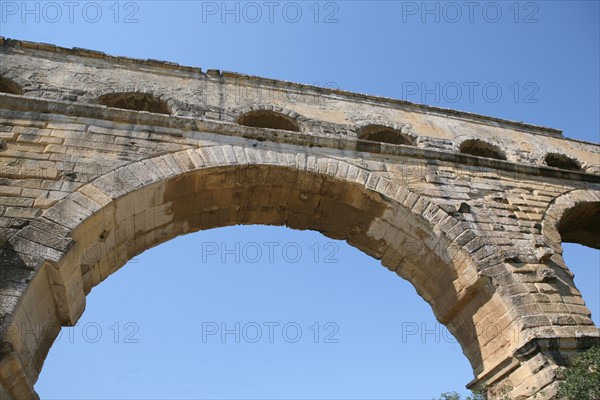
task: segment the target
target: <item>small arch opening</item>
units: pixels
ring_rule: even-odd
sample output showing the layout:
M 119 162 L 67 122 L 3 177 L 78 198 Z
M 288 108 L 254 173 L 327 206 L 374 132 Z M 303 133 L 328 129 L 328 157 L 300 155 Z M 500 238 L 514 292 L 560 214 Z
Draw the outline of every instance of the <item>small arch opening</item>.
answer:
M 360 130 L 359 135 L 359 139 L 366 140 L 372 142 L 380 142 L 378 143 L 372 143 L 360 141 L 357 144 L 357 151 L 379 151 L 380 147 L 379 143 L 386 143 L 396 145 L 413 145 L 412 141 L 398 129 L 377 125 L 370 125 Z
M 272 129 L 296 132 L 300 132 L 300 128 L 298 124 L 282 113 L 266 110 L 259 110 L 253 111 L 244 114 L 238 118 L 237 123 L 240 125 L 251 127 Z
M 398 145 L 411 145 L 412 143 L 410 139 L 403 134 L 400 130 L 387 127 L 374 125 L 375 126 L 369 126 L 361 130 L 360 137 L 362 139 Z
M 461 143 L 460 148 L 460 153 L 465 154 L 481 157 L 496 159 L 501 160 L 506 160 L 506 156 L 502 150 L 497 146 L 478 139 L 469 139 Z
M 567 170 L 577 171 L 581 170 L 581 166 L 579 162 L 572 158 L 562 154 L 554 153 L 548 153 L 545 158 L 544 161 L 548 166 Z
M 586 246 L 596 249 L 600 249 L 600 202 L 589 202 L 579 204 L 569 210 L 565 211 L 557 226 L 563 242 L 577 243 Z
M 151 94 L 134 92 L 130 92 L 128 93 L 113 93 L 102 96 L 98 101 L 98 104 L 104 105 L 110 107 L 136 111 L 144 111 L 152 113 L 156 113 L 170 115 L 171 113 L 169 108 L 164 101 Z
M 17 95 L 21 95 L 23 94 L 22 89 L 18 84 L 11 80 L 5 77 L 1 76 L 0 77 L 0 93 L 4 93 Z

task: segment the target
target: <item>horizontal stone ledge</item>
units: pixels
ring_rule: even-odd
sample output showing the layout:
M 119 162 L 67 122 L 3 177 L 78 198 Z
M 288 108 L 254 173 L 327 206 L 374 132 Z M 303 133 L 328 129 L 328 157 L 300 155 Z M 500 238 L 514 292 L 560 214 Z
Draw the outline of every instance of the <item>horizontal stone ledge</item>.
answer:
M 321 147 L 355 151 L 358 143 L 378 143 L 378 150 L 370 153 L 392 156 L 399 156 L 419 159 L 436 160 L 465 165 L 480 168 L 487 168 L 512 172 L 520 174 L 596 183 L 600 183 L 600 176 L 579 171 L 569 171 L 543 166 L 521 164 L 503 160 L 492 159 L 438 150 L 421 148 L 407 145 L 396 145 L 340 136 L 338 137 L 322 136 L 318 134 L 281 131 L 270 129 L 249 127 L 227 122 L 182 116 L 173 116 L 136 111 L 132 111 L 91 104 L 81 104 L 54 100 L 50 100 L 0 93 L 0 109 L 24 112 L 45 114 L 48 121 L 53 119 L 47 114 L 52 114 L 111 121 L 138 125 L 137 130 L 142 126 L 147 126 L 150 131 L 154 126 L 182 130 L 181 135 L 173 133 L 164 133 L 171 136 L 183 137 L 185 130 L 202 134 L 203 132 L 229 136 L 235 136 L 260 142 L 266 141 L 312 147 Z
M 353 92 L 332 88 L 327 88 L 281 80 L 261 77 L 234 72 L 211 69 L 204 74 L 200 68 L 180 65 L 176 63 L 151 59 L 147 60 L 108 55 L 98 51 L 78 48 L 71 49 L 50 44 L 25 41 L 6 38 L 0 36 L 0 47 L 18 48 L 29 50 L 71 54 L 81 57 L 103 59 L 112 64 L 118 61 L 130 65 L 145 65 L 160 68 L 163 72 L 191 74 L 199 76 L 217 77 L 221 79 L 239 80 L 247 82 L 251 81 L 256 84 L 270 87 L 276 86 L 282 90 L 288 90 L 295 89 L 303 91 L 309 91 L 333 97 L 342 97 L 354 101 L 359 101 L 387 106 L 398 109 L 455 118 L 487 125 L 512 129 L 539 135 L 562 137 L 562 131 L 557 129 L 529 124 L 518 121 L 513 121 L 474 113 L 415 103 L 404 100 Z
M 532 328 L 525 332 L 526 339 L 517 346 L 518 349 L 524 348 L 530 343 L 534 342 L 539 344 L 542 349 L 555 348 L 558 344 L 561 349 L 572 349 L 574 343 L 586 343 L 589 341 L 600 344 L 600 328 L 593 326 L 573 325 L 571 326 L 548 326 L 537 328 Z M 588 348 L 588 345 L 583 346 Z
M 484 389 L 484 387 L 500 380 L 505 376 L 509 375 L 510 373 L 519 368 L 520 364 L 513 356 L 505 359 L 492 368 L 485 371 L 477 376 L 466 385 L 466 388 L 476 392 Z

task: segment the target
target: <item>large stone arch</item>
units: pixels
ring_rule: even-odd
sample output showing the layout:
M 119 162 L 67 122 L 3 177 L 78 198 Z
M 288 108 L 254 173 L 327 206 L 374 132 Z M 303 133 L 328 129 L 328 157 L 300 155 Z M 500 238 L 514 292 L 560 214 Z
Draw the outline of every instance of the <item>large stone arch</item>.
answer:
M 198 230 L 235 224 L 285 225 L 291 228 L 317 230 L 331 238 L 342 239 L 381 261 L 383 265 L 411 282 L 423 298 L 431 305 L 435 315 L 458 339 L 477 376 L 484 375 L 496 366 L 497 360 L 510 358 L 514 349 L 514 325 L 519 317 L 512 310 L 510 299 L 499 294 L 489 279 L 480 273 L 479 250 L 483 242 L 465 225 L 424 197 L 396 184 L 380 173 L 371 172 L 335 158 L 300 154 L 283 150 L 275 151 L 225 145 L 168 154 L 130 164 L 94 180 L 55 205 L 9 240 L 16 259 L 32 271 L 27 289 L 3 324 L 9 336 L 4 339 L 1 380 L 5 391 L 19 398 L 34 395 L 33 386 L 60 325 L 75 324 L 85 307 L 85 296 L 92 288 L 140 252 L 179 235 Z

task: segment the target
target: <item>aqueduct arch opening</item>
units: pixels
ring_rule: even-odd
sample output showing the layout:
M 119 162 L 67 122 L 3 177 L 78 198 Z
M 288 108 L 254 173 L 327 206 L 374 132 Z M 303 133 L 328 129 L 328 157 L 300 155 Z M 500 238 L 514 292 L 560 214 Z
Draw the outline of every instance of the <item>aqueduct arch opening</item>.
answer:
M 129 110 L 164 114 L 171 115 L 171 110 L 165 101 L 150 93 L 132 92 L 119 92 L 117 93 L 108 93 L 101 96 L 96 100 L 97 103 L 105 106 Z
M 240 115 L 237 119 L 237 123 L 245 126 L 281 130 L 293 132 L 300 132 L 300 128 L 299 124 L 287 115 L 281 112 L 277 112 L 272 110 L 267 110 L 255 109 Z
M 563 253 L 559 242 L 567 242 L 576 243 L 596 249 L 600 249 L 600 190 L 595 190 L 581 189 L 570 192 L 555 199 L 545 214 L 543 222 L 543 232 L 547 242 L 555 244 L 554 249 L 559 253 Z

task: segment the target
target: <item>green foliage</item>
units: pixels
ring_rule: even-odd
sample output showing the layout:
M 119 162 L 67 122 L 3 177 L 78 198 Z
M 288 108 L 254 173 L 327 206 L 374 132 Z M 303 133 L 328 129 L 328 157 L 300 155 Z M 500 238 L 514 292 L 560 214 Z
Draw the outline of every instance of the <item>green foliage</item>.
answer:
M 436 400 L 462 400 L 462 398 L 460 394 L 455 391 L 451 392 L 446 392 L 442 393 L 440 398 L 438 399 L 433 399 Z M 482 394 L 478 393 L 472 393 L 472 394 L 468 396 L 463 400 L 485 400 L 485 398 Z
M 455 391 L 453 392 L 446 392 L 442 393 L 440 398 L 438 399 L 433 399 L 436 400 L 461 400 L 461 395 Z
M 600 399 L 600 346 L 595 346 L 586 351 L 581 353 L 575 357 L 572 363 L 569 367 L 559 370 L 559 378 L 563 379 L 559 386 L 559 398 L 567 400 L 596 400 Z
M 558 397 L 562 400 L 600 400 L 600 346 L 595 346 L 586 351 L 581 353 L 574 358 L 570 366 L 557 370 L 558 377 L 561 381 L 559 385 Z M 508 394 L 512 388 L 510 387 L 504 387 L 502 388 L 487 388 L 492 398 L 508 398 Z M 442 393 L 440 398 L 435 400 L 463 400 L 463 399 L 460 394 L 454 391 Z M 464 400 L 484 400 L 487 398 L 481 393 L 474 393 L 468 396 Z
M 493 399 L 502 400 L 511 400 L 509 394 L 513 387 L 509 385 L 503 384 L 498 385 L 486 386 L 480 391 L 472 391 L 472 394 L 467 396 L 464 400 L 487 400 L 488 396 Z M 463 400 L 460 394 L 455 391 L 451 392 L 446 392 L 442 393 L 440 398 L 435 400 Z

